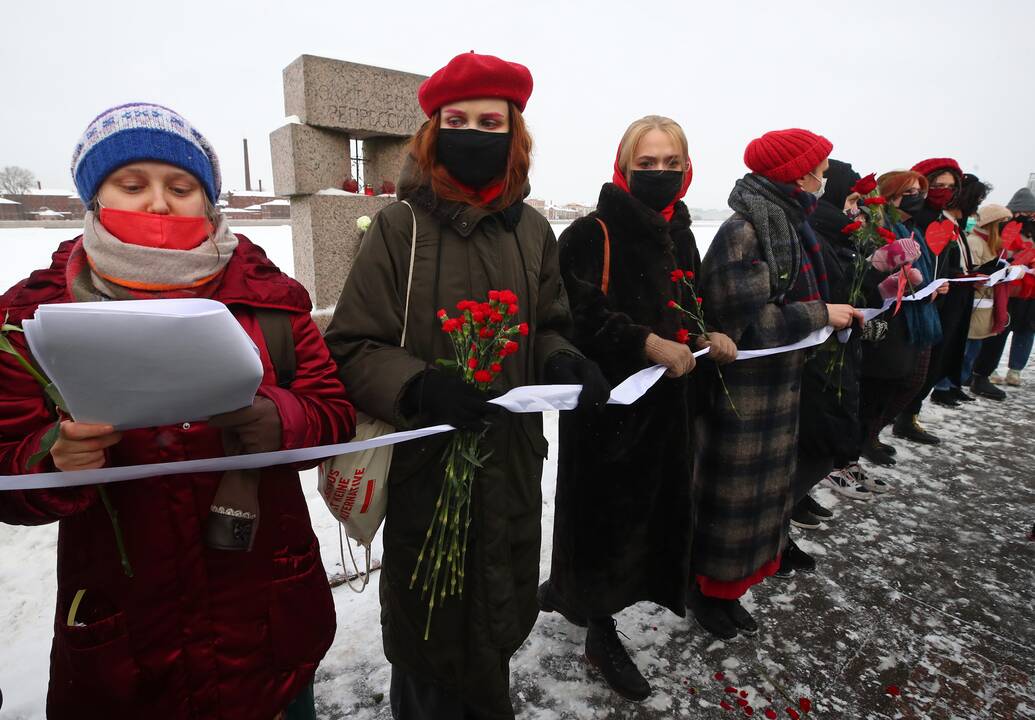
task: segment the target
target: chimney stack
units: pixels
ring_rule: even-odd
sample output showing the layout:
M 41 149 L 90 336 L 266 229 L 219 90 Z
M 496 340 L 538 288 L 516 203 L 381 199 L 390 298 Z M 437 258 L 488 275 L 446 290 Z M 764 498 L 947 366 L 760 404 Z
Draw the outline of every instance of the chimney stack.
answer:
M 250 170 L 248 148 L 248 143 L 247 139 L 243 139 L 244 161 L 245 185 L 246 191 L 251 191 Z

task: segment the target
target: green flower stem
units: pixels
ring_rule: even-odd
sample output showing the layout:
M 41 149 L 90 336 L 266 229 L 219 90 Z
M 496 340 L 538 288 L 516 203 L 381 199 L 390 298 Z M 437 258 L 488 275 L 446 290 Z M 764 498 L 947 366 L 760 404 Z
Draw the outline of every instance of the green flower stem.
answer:
M 134 574 L 126 550 L 120 524 L 118 520 L 118 512 L 112 504 L 104 486 L 97 486 L 98 492 L 111 520 L 117 546 L 120 555 L 122 567 L 127 577 L 133 578 Z

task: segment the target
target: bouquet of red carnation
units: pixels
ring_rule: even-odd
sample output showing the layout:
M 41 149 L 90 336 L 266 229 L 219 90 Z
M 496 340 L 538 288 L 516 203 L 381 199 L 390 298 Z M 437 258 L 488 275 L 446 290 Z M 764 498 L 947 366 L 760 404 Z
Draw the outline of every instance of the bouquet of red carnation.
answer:
M 670 300 L 667 305 L 671 309 L 677 310 L 685 315 L 697 326 L 701 338 L 707 341 L 709 336 L 705 323 L 703 309 L 703 298 L 698 295 L 694 283 L 695 275 L 692 270 L 676 269 L 670 273 L 670 278 L 673 283 L 682 284 L 688 289 L 692 303 L 692 307 L 687 307 L 674 300 Z M 721 368 L 716 364 L 716 370 L 728 401 L 735 414 L 739 415 L 724 380 Z M 677 333 L 676 341 L 681 343 L 688 344 L 691 337 L 689 330 L 681 328 Z
M 428 597 L 428 611 L 424 640 L 428 638 L 433 607 L 448 595 L 463 595 L 465 565 L 473 483 L 477 471 L 490 455 L 481 453 L 480 445 L 486 431 L 477 431 L 456 431 L 445 454 L 446 472 L 433 517 L 411 578 L 411 590 L 420 581 L 422 594 Z M 502 371 L 502 364 L 506 357 L 519 351 L 518 336 L 528 336 L 528 323 L 518 323 L 518 297 L 510 290 L 491 290 L 486 303 L 463 299 L 456 307 L 460 314 L 452 319 L 443 308 L 437 314 L 443 330 L 451 339 L 455 356 L 453 360 L 438 360 L 439 366 L 459 372 L 465 381 L 482 390 L 487 390 Z

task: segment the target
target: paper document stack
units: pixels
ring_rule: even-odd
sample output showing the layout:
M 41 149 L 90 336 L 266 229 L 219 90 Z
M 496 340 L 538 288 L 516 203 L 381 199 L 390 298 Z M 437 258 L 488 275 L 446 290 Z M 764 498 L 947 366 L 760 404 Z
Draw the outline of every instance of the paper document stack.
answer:
M 264 372 L 257 348 L 226 306 L 215 300 L 192 298 L 71 303 L 39 306 L 33 319 L 23 322 L 26 339 L 36 362 L 58 389 L 75 421 L 109 424 L 121 430 L 195 421 L 251 405 Z

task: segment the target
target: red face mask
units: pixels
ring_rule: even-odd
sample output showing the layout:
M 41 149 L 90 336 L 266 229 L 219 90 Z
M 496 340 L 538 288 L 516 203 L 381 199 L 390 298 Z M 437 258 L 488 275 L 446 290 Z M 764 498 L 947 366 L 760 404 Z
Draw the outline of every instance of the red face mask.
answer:
M 947 188 L 933 188 L 928 191 L 927 198 L 927 203 L 932 207 L 939 210 L 944 209 L 955 196 L 955 189 Z
M 169 250 L 191 250 L 202 244 L 213 232 L 213 226 L 205 216 L 176 216 L 119 210 L 102 207 L 99 214 L 101 224 L 113 235 L 124 243 Z

